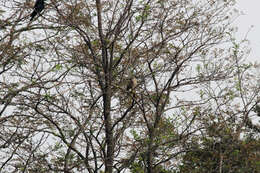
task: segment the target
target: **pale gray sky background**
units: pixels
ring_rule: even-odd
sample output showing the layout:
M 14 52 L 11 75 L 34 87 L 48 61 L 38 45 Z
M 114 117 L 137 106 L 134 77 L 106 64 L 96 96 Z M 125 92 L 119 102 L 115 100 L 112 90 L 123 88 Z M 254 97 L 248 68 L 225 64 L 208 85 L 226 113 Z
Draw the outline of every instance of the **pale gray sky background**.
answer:
M 250 30 L 247 36 L 250 42 L 251 52 L 250 56 L 247 58 L 251 61 L 256 61 L 260 62 L 260 0 L 237 0 L 237 7 L 239 11 L 243 11 L 244 15 L 239 16 L 239 17 L 235 22 L 234 24 L 238 27 L 238 38 L 241 39 L 245 37 L 246 33 Z M 251 28 L 252 24 L 254 26 Z

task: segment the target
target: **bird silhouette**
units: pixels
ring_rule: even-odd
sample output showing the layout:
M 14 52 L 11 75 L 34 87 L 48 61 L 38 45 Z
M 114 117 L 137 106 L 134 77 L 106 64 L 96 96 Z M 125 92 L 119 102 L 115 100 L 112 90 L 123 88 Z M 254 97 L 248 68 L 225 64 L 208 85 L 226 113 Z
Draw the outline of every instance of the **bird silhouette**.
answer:
M 31 21 L 32 21 L 37 14 L 41 14 L 40 13 L 44 8 L 44 0 L 36 0 L 36 2 L 34 6 L 34 10 L 31 14 L 30 16 L 31 16 L 30 22 Z

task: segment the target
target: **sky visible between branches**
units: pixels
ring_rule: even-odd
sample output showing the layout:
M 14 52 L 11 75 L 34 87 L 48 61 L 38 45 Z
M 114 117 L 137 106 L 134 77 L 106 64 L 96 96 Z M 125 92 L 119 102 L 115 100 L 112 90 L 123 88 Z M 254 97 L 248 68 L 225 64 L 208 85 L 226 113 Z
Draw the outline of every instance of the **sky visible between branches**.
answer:
M 260 1 L 258 0 L 237 0 L 237 6 L 238 10 L 243 12 L 243 15 L 239 16 L 235 21 L 234 23 L 238 28 L 237 39 L 243 39 L 247 34 L 247 38 L 250 42 L 249 48 L 250 47 L 251 48 L 251 52 L 247 60 L 260 62 L 260 9 L 259 11 Z

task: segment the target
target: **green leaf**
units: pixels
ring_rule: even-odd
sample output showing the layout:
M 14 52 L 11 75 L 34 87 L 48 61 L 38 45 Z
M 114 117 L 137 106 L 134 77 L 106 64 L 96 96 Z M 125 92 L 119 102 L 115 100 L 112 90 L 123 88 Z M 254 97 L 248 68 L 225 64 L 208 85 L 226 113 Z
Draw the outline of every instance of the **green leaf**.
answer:
M 54 66 L 53 71 L 60 71 L 62 69 L 62 65 L 60 64 L 58 64 Z

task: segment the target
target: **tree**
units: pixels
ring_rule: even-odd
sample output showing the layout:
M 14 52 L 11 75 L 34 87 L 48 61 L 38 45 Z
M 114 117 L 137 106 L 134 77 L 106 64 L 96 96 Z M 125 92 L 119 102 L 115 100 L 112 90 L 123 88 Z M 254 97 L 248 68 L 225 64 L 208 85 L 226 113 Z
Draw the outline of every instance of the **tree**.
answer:
M 180 166 L 180 172 L 185 173 L 205 173 L 210 172 L 215 173 L 228 172 L 235 173 L 239 172 L 244 173 L 248 172 L 257 173 L 260 168 L 260 154 L 259 149 L 260 143 L 259 139 L 255 139 L 251 137 L 248 137 L 243 140 L 234 139 L 233 134 L 229 134 L 227 131 L 223 133 L 227 134 L 219 141 L 212 137 L 202 138 L 199 143 L 193 144 L 193 150 L 184 154 L 182 163 Z
M 257 173 L 260 168 L 259 137 L 260 127 L 257 123 L 258 110 L 259 94 L 259 85 L 256 81 L 258 75 L 254 69 L 254 66 L 259 66 L 256 64 L 241 62 L 235 66 L 237 72 L 235 77 L 228 81 L 230 85 L 217 83 L 217 89 L 212 89 L 211 85 L 206 85 L 205 88 L 200 90 L 201 96 L 202 97 L 210 98 L 210 104 L 203 110 L 198 113 L 204 115 L 199 119 L 197 119 L 202 126 L 205 127 L 200 135 L 189 141 L 188 146 L 192 146 L 193 149 L 185 153 L 182 157 L 182 162 L 180 166 L 179 172 L 195 172 L 210 172 L 214 173 L 231 172 L 253 172 Z M 236 60 L 241 60 L 240 56 L 244 53 L 242 51 L 237 49 L 243 44 L 236 44 L 234 40 L 233 53 Z
M 33 23 L 23 20 L 28 17 L 33 5 L 28 3 L 20 3 L 12 1 L 0 2 L 4 18 L 1 22 L 1 64 L 0 94 L 1 106 L 1 146 L 6 146 L 1 148 L 1 172 L 91 172 L 121 172 L 132 169 L 137 162 L 145 172 L 152 173 L 158 170 L 163 171 L 174 170 L 181 155 L 193 149 L 185 145 L 205 127 L 197 124 L 205 116 L 201 113 L 208 104 L 207 98 L 200 98 L 196 91 L 207 83 L 226 81 L 239 74 L 236 67 L 242 57 L 234 58 L 234 52 L 222 47 L 224 43 L 233 48 L 230 40 L 233 30 L 230 25 L 232 21 L 227 12 L 232 11 L 233 1 L 217 2 L 213 1 L 163 0 L 153 1 L 149 0 L 139 1 L 128 0 L 100 1 L 59 1 L 54 0 L 46 2 L 46 9 L 43 16 Z M 133 93 L 127 91 L 128 78 L 136 77 L 137 83 Z

